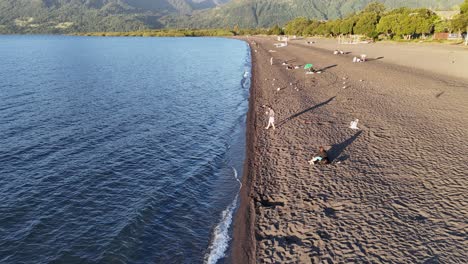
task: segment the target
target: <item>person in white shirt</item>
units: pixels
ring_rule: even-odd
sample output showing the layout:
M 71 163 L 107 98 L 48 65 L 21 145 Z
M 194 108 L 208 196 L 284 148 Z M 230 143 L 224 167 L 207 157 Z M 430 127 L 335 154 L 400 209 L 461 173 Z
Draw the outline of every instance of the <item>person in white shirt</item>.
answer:
M 268 117 L 268 124 L 266 128 L 264 129 L 269 129 L 270 126 L 272 126 L 274 130 L 275 129 L 275 125 L 274 124 L 275 120 L 274 118 L 275 114 L 272 108 L 270 107 L 268 107 L 268 111 L 266 113 Z

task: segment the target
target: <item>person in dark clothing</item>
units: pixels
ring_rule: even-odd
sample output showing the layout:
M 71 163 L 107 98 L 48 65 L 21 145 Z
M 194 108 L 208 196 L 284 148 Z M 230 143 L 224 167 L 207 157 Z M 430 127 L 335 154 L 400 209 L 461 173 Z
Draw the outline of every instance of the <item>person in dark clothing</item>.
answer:
M 319 153 L 312 159 L 309 162 L 310 165 L 315 164 L 321 164 L 321 165 L 325 164 L 329 164 L 328 154 L 322 146 L 320 146 L 319 149 Z

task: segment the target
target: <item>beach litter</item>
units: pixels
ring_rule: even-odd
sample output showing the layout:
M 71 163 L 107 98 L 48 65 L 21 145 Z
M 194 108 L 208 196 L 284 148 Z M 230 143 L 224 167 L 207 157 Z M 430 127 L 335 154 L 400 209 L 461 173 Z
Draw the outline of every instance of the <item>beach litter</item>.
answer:
M 357 127 L 359 120 L 360 119 L 355 119 L 355 120 L 350 122 L 350 126 L 349 128 L 356 130 L 360 129 Z

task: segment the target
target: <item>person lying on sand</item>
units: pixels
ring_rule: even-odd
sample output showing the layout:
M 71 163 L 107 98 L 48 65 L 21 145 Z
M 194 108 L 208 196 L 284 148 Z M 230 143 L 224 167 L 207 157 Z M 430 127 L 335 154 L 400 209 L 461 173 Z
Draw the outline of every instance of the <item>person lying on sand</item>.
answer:
M 334 50 L 333 54 L 336 55 L 341 55 L 346 54 L 341 50 Z
M 270 107 L 268 107 L 268 111 L 266 113 L 268 117 L 268 124 L 266 128 L 265 126 L 265 129 L 269 129 L 270 125 L 275 129 L 275 125 L 274 124 L 275 120 L 274 118 L 275 114 L 272 108 Z
M 310 165 L 317 164 L 323 165 L 329 163 L 328 155 L 327 153 L 321 145 L 319 148 L 319 153 L 313 158 L 309 161 L 308 161 Z
M 367 59 L 367 55 L 365 54 L 361 54 L 361 58 L 360 58 L 362 62 L 365 62 Z

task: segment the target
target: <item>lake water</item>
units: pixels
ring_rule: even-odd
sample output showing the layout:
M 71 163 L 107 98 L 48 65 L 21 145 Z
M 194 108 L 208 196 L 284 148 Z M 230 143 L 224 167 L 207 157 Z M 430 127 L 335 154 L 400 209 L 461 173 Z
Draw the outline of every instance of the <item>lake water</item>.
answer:
M 0 263 L 223 263 L 229 253 L 230 230 L 233 212 L 236 207 L 245 149 L 245 123 L 250 82 L 250 56 L 248 46 L 243 41 L 215 38 L 113 38 L 54 36 L 0 36 Z

